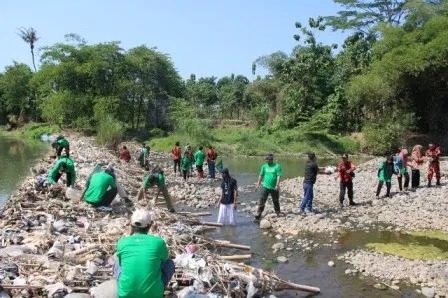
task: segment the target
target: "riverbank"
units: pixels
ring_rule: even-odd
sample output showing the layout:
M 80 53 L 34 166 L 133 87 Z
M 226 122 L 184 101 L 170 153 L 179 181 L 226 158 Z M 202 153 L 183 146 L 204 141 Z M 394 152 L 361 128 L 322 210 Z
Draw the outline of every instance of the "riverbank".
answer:
M 362 249 L 346 253 L 338 258 L 354 266 L 347 268 L 347 274 L 372 276 L 382 280 L 389 286 L 396 288 L 398 283 L 405 282 L 425 288 L 424 291 L 433 291 L 440 297 L 448 294 L 448 265 L 446 253 L 448 232 L 448 161 L 441 161 L 442 186 L 426 187 L 425 171 L 422 171 L 421 187 L 413 191 L 399 192 L 395 175 L 392 184 L 392 197 L 384 198 L 385 188 L 380 199 L 376 199 L 375 194 L 377 183 L 377 169 L 382 159 L 375 159 L 358 166 L 354 180 L 354 197 L 359 206 L 348 207 L 347 198 L 343 210 L 339 206 L 339 183 L 334 180 L 335 176 L 319 175 L 314 188 L 314 213 L 298 214 L 298 208 L 302 192 L 303 178 L 289 179 L 282 182 L 282 210 L 286 215 L 282 217 L 274 216 L 273 205 L 269 203 L 260 227 L 265 228 L 268 234 L 278 239 L 310 233 L 324 233 L 327 237 L 326 246 L 338 245 L 340 238 L 349 231 L 391 231 L 399 235 L 415 231 L 419 237 L 427 237 L 423 243 L 416 244 L 390 243 L 369 243 Z M 256 214 L 257 202 L 250 202 L 243 210 L 252 216 Z M 411 256 L 418 260 L 408 260 Z
M 140 133 L 133 131 L 126 132 L 123 137 L 123 141 L 128 142 L 134 141 L 139 142 L 145 142 L 150 145 L 153 150 L 160 152 L 170 152 L 175 142 L 179 141 L 182 144 L 190 143 L 195 149 L 201 145 L 205 147 L 211 145 L 218 150 L 221 155 L 256 156 L 261 156 L 269 152 L 275 153 L 278 156 L 303 156 L 309 152 L 313 152 L 319 155 L 328 157 L 337 156 L 343 153 L 360 154 L 360 144 L 358 140 L 349 136 L 339 136 L 321 133 L 304 133 L 297 130 L 286 130 L 269 132 L 265 130 L 258 130 L 250 127 L 242 126 L 233 126 L 229 127 L 221 127 L 211 128 L 208 137 L 194 136 L 178 133 L 165 133 L 160 130 L 156 130 L 157 133 L 150 134 L 150 138 L 141 136 L 149 133 Z M 59 126 L 42 123 L 28 123 L 22 128 L 9 131 L 0 128 L 0 134 L 8 136 L 14 136 L 24 138 L 37 139 L 44 134 L 57 134 L 61 132 Z
M 56 293 L 62 297 L 68 292 L 89 292 L 93 297 L 116 298 L 116 283 L 112 276 L 113 256 L 117 240 L 127 234 L 130 214 L 134 210 L 119 195 L 114 201 L 110 212 L 100 210 L 78 200 L 78 196 L 68 198 L 63 188 L 46 189 L 36 182 L 38 177 L 45 177 L 52 166 L 54 160 L 45 156 L 32 167 L 30 173 L 2 210 L 0 226 L 3 230 L 0 252 L 2 259 L 2 287 L 1 296 L 5 295 L 3 289 L 12 289 L 13 298 L 41 293 L 44 288 L 51 298 Z M 247 260 L 251 255 L 234 256 L 236 251 L 243 250 L 251 250 L 250 246 L 240 245 L 226 241 L 219 241 L 208 237 L 203 233 L 221 225 L 203 221 L 202 217 L 209 213 L 182 212 L 182 206 L 174 200 L 177 213 L 169 213 L 161 201 L 160 207 L 156 197 L 157 189 L 151 189 L 146 199 L 138 199 L 137 195 L 145 173 L 135 162 L 127 163 L 120 161 L 112 151 L 93 145 L 94 139 L 74 134 L 65 134 L 71 143 L 70 153 L 75 163 L 78 187 L 82 188 L 93 169 L 98 162 L 113 164 L 118 183 L 127 191 L 127 196 L 133 201 L 135 208 L 143 207 L 151 210 L 154 222 L 151 233 L 163 237 L 169 247 L 171 255 L 175 257 L 176 271 L 175 282 L 170 294 L 183 290 L 197 294 L 206 293 L 218 293 L 224 295 L 242 295 L 243 291 L 253 291 L 265 294 L 292 288 L 298 291 L 301 286 L 285 282 L 272 273 L 231 262 L 235 260 Z M 151 156 L 152 162 L 163 165 L 167 155 L 153 152 Z M 317 288 L 301 288 L 306 291 L 319 292 Z M 194 280 L 193 291 L 184 285 L 191 285 L 190 280 Z M 167 177 L 169 185 L 173 187 L 176 182 Z M 194 249 L 194 258 L 186 249 Z M 230 283 L 238 283 L 238 288 L 230 287 Z M 202 275 L 197 276 L 197 268 L 201 268 Z M 204 187 L 195 183 L 189 183 L 199 188 Z M 255 285 L 252 277 L 257 275 Z M 167 169 L 167 176 L 171 176 L 170 170 Z M 138 145 L 129 143 L 130 148 Z M 175 180 L 179 177 L 171 177 Z

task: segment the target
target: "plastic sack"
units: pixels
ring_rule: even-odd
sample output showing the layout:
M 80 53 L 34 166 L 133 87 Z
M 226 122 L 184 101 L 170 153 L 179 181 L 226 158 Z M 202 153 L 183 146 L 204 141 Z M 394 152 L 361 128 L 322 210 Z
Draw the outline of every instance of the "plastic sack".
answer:
M 68 188 L 67 189 L 65 195 L 68 199 L 73 200 L 79 200 L 79 199 L 81 195 L 82 194 L 80 190 L 70 187 Z
M 95 287 L 90 289 L 90 293 L 92 297 L 97 298 L 118 298 L 117 292 L 118 290 L 117 281 L 114 279 L 112 279 L 102 283 Z

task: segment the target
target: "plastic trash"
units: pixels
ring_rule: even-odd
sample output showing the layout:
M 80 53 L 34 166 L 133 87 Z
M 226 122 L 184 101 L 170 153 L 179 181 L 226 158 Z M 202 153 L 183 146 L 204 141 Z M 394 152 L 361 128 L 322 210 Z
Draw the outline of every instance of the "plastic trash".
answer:
M 46 134 L 44 134 L 40 136 L 40 140 L 44 142 L 48 142 L 49 140 L 49 136 Z
M 68 187 L 70 188 L 67 188 L 65 195 L 68 199 L 73 200 L 79 200 L 80 197 L 82 193 L 81 192 L 81 191 L 72 187 Z
M 114 279 L 112 279 L 105 282 L 104 282 L 93 288 L 89 291 L 92 297 L 97 298 L 118 298 L 117 293 L 118 289 L 117 286 L 117 281 Z
M 0 292 L 0 298 L 11 298 L 10 295 L 3 290 L 1 291 Z

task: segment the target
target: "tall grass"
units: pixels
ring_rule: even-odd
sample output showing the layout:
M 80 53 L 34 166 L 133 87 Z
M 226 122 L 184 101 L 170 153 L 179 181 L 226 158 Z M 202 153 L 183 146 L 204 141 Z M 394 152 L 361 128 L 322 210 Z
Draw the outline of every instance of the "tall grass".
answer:
M 113 147 L 117 146 L 123 139 L 125 129 L 123 125 L 120 121 L 116 120 L 111 117 L 106 117 L 98 122 L 96 139 L 97 143 L 104 146 Z

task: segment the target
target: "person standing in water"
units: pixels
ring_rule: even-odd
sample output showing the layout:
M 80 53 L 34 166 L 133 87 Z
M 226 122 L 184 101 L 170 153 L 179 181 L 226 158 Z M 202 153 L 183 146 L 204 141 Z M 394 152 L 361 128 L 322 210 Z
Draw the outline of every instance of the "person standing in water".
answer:
M 266 162 L 261 168 L 257 184 L 257 189 L 259 189 L 262 182 L 262 188 L 257 215 L 255 217 L 256 221 L 260 219 L 265 208 L 265 206 L 268 196 L 271 195 L 274 207 L 274 210 L 278 217 L 280 214 L 280 205 L 279 200 L 280 182 L 283 172 L 281 166 L 277 163 L 273 162 L 274 158 L 273 154 L 265 154 L 265 160 Z
M 218 223 L 226 224 L 227 222 L 231 225 L 236 226 L 236 216 L 235 211 L 237 208 L 238 188 L 236 180 L 230 176 L 229 170 L 226 168 L 222 168 L 221 172 L 223 180 L 221 184 L 221 194 L 219 199 L 217 203 L 217 208 L 219 208 Z

